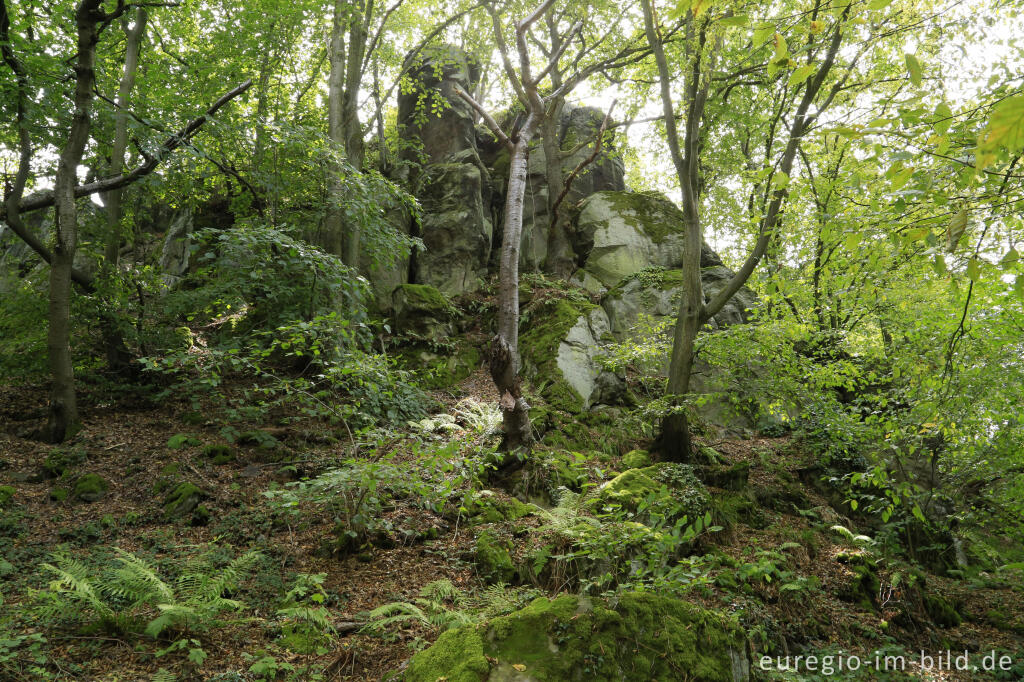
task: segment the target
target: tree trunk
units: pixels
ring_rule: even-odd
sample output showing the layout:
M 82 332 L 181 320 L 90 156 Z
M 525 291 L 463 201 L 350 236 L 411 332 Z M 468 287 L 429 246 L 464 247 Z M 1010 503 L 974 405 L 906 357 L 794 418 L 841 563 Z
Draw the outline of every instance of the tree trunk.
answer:
M 528 412 L 529 406 L 522 396 L 519 368 L 518 336 L 519 304 L 518 270 L 530 140 L 537 126 L 537 115 L 531 114 L 515 140 L 510 155 L 510 165 L 499 275 L 497 334 L 492 341 L 489 360 L 490 373 L 501 396 L 500 401 L 505 432 L 505 448 L 511 450 L 529 446 L 534 440 Z
M 59 157 L 54 189 L 55 209 L 53 256 L 50 273 L 48 348 L 52 380 L 50 414 L 47 435 L 54 442 L 61 442 L 76 428 L 78 417 L 73 361 L 70 346 L 70 301 L 73 263 L 77 247 L 77 210 L 74 192 L 77 181 L 77 170 L 82 158 L 89 131 L 94 77 L 95 51 L 98 38 L 97 24 L 101 0 L 83 0 L 76 10 L 77 44 L 76 81 L 74 95 L 74 111 L 67 142 Z
M 332 147 L 332 159 L 328 166 L 328 204 L 321 239 L 321 245 L 327 252 L 340 257 L 343 251 L 344 235 L 343 212 L 341 206 L 344 188 L 341 177 L 341 164 L 333 159 L 344 149 L 343 98 L 346 65 L 344 32 L 349 6 L 347 0 L 336 0 L 329 51 L 330 70 L 328 80 L 328 137 Z
M 365 152 L 362 126 L 358 116 L 358 99 L 363 71 L 363 60 L 366 48 L 367 28 L 365 21 L 372 9 L 373 1 L 356 0 L 350 6 L 348 52 L 341 114 L 342 118 L 343 141 L 347 160 L 352 169 L 360 173 L 363 169 Z M 361 233 L 358 224 L 350 221 L 344 227 L 344 237 L 342 247 L 342 257 L 346 265 L 357 269 L 359 265 Z
M 147 20 L 146 8 L 136 8 L 134 23 L 129 30 L 126 20 L 124 25 L 126 41 L 124 66 L 116 99 L 115 130 L 107 172 L 108 177 L 112 177 L 121 173 L 124 167 L 124 156 L 128 141 L 128 99 L 134 86 L 141 46 Z M 117 266 L 122 239 L 121 226 L 123 188 L 119 188 L 103 194 L 108 227 L 107 238 L 105 246 L 105 260 L 109 267 Z
M 550 108 L 541 126 L 541 140 L 545 156 L 545 168 L 547 191 L 546 203 L 549 220 L 549 231 L 547 243 L 547 253 L 544 265 L 546 270 L 559 277 L 567 278 L 574 268 L 575 258 L 565 230 L 566 218 L 560 213 L 556 221 L 557 201 L 566 185 L 562 165 L 562 152 L 558 132 L 558 122 L 564 105 L 564 101 L 560 100 Z
M 134 85 L 147 19 L 146 8 L 138 7 L 133 24 L 129 30 L 127 19 L 123 19 L 126 41 L 124 66 L 116 98 L 115 129 L 107 172 L 109 178 L 124 172 L 124 157 L 128 141 L 128 100 Z M 106 266 L 112 270 L 117 267 L 123 238 L 122 227 L 122 209 L 123 187 L 103 194 L 107 223 L 107 231 L 104 255 Z M 131 354 L 127 347 L 114 314 L 105 314 L 102 323 L 103 344 L 108 368 L 116 374 L 126 374 L 130 368 Z

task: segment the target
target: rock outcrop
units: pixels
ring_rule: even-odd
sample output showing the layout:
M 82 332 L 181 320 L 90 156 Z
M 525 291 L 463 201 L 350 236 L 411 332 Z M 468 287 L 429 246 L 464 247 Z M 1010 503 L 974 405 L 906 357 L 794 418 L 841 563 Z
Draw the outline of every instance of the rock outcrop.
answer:
M 745 636 L 734 620 L 690 603 L 650 592 L 623 592 L 613 602 L 565 594 L 553 600 L 539 598 L 525 608 L 479 625 L 469 625 L 444 632 L 432 646 L 412 658 L 402 679 L 408 682 L 511 682 L 566 682 L 576 680 L 654 680 L 685 679 L 697 682 L 744 682 L 750 678 L 750 662 Z

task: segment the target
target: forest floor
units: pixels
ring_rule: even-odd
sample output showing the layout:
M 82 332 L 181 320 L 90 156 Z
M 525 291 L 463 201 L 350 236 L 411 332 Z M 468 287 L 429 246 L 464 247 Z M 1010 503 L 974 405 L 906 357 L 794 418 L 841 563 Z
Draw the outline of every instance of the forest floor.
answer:
M 3 580 L 0 624 L 18 633 L 44 633 L 45 670 L 54 678 L 77 680 L 146 680 L 164 668 L 186 679 L 265 679 L 249 672 L 254 663 L 268 655 L 301 680 L 303 670 L 321 670 L 327 679 L 381 680 L 436 637 L 439 631 L 416 623 L 396 627 L 385 635 L 360 634 L 356 626 L 370 609 L 392 602 L 412 602 L 426 584 L 445 578 L 466 594 L 479 592 L 486 583 L 474 564 L 475 539 L 483 528 L 511 540 L 516 556 L 521 538 L 542 524 L 536 516 L 473 526 L 460 516 L 432 511 L 411 500 L 398 500 L 384 511 L 393 528 L 417 528 L 408 540 L 337 552 L 337 518 L 320 508 L 302 507 L 299 514 L 283 514 L 263 493 L 330 468 L 345 457 L 340 444 L 311 428 L 266 427 L 271 439 L 232 446 L 232 460 L 215 465 L 203 446 L 225 442 L 220 429 L 186 409 L 83 401 L 84 429 L 63 449 L 64 470 L 54 467 L 54 447 L 16 436 L 45 416 L 46 393 L 36 387 L 0 387 L 0 485 L 14 486 L 13 502 L 2 511 L 0 562 Z M 805 481 L 814 459 L 795 451 L 786 438 L 708 441 L 730 465 L 749 463 L 749 485 L 759 503 L 729 528 L 701 539 L 698 550 L 718 559 L 702 566 L 710 580 L 691 597 L 709 607 L 742 614 L 756 651 L 771 641 L 785 649 L 854 654 L 870 659 L 877 651 L 906 653 L 908 678 L 938 680 L 1007 679 L 975 672 L 920 670 L 918 652 L 972 651 L 974 664 L 990 649 L 1024 656 L 1024 593 L 1003 584 L 927 575 L 928 592 L 955 606 L 960 622 L 935 623 L 903 594 L 890 566 L 878 567 L 880 594 L 856 594 L 856 547 L 830 527 L 855 525 L 830 506 L 828 498 Z M 209 658 L 195 670 L 180 651 L 157 657 L 158 645 L 140 635 L 69 631 L 32 618 L 33 590 L 45 590 L 49 578 L 40 567 L 59 549 L 100 564 L 110 561 L 112 546 L 135 553 L 168 570 L 183 558 L 210 548 L 258 549 L 265 558 L 235 596 L 247 605 L 238 617 L 197 636 Z M 282 647 L 274 612 L 295 574 L 325 574 L 326 605 L 339 632 L 325 653 L 299 654 Z M 201 489 L 208 516 L 167 520 L 165 494 L 184 480 Z M 97 501 L 85 502 L 52 491 L 68 488 L 84 473 L 98 474 L 110 485 Z M 35 680 L 16 647 L 0 643 L 0 678 Z M 478 373 L 462 384 L 461 393 L 492 401 L 490 381 Z M 539 594 L 553 594 L 560 586 L 550 580 L 531 586 Z M 444 437 L 455 441 L 479 437 L 456 429 Z M 884 679 L 870 672 L 843 679 Z M 439 393 L 442 403 L 453 405 L 456 395 Z M 398 438 L 386 446 L 397 452 L 404 446 Z M 730 571 L 739 578 L 717 579 Z M 614 459 L 607 469 L 621 469 Z

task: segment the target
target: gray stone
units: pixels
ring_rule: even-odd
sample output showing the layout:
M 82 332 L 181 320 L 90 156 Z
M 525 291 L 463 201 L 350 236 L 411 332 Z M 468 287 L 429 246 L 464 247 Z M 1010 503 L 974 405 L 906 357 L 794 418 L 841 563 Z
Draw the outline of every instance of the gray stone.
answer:
M 606 339 L 610 331 L 607 314 L 602 308 L 595 308 L 588 313 L 581 315 L 558 345 L 555 363 L 563 381 L 580 397 L 584 409 L 588 409 L 593 405 L 606 399 L 612 399 L 623 392 L 624 385 L 621 379 L 612 373 L 603 369 L 598 359 L 601 352 L 602 339 Z
M 163 273 L 173 280 L 187 273 L 189 265 L 191 238 L 194 225 L 193 216 L 190 210 L 183 210 L 176 213 L 172 218 L 167 229 L 160 258 L 160 266 Z

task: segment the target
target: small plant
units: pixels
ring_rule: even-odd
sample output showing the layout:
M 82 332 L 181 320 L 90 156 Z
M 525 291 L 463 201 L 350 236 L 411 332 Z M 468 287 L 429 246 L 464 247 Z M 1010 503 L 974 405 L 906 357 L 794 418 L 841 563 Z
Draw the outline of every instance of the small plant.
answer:
M 474 617 L 459 607 L 463 601 L 463 595 L 449 580 L 443 579 L 429 583 L 423 587 L 418 596 L 410 602 L 392 602 L 376 608 L 366 614 L 367 623 L 362 627 L 361 632 L 378 635 L 385 635 L 396 626 L 400 626 L 411 623 L 418 624 L 428 628 L 445 630 L 474 622 Z
M 327 596 L 323 586 L 326 573 L 317 574 L 298 574 L 292 587 L 287 593 L 276 615 L 282 619 L 282 629 L 281 644 L 286 648 L 301 654 L 326 653 L 327 647 L 335 632 L 330 620 L 330 614 L 324 606 Z
M 187 563 L 177 578 L 169 579 L 161 576 L 150 562 L 117 547 L 114 567 L 104 572 L 97 572 L 85 563 L 65 554 L 54 554 L 53 563 L 42 564 L 44 569 L 55 576 L 47 591 L 40 593 L 41 605 L 38 613 L 44 620 L 62 616 L 76 622 L 121 634 L 135 633 L 145 622 L 144 633 L 156 639 L 171 631 L 183 636 L 157 655 L 188 648 L 190 659 L 205 658 L 205 654 L 193 651 L 200 648 L 190 633 L 203 632 L 220 624 L 218 617 L 223 612 L 241 610 L 243 603 L 224 596 L 235 589 L 261 555 L 253 551 L 239 556 L 219 570 L 205 557 Z

